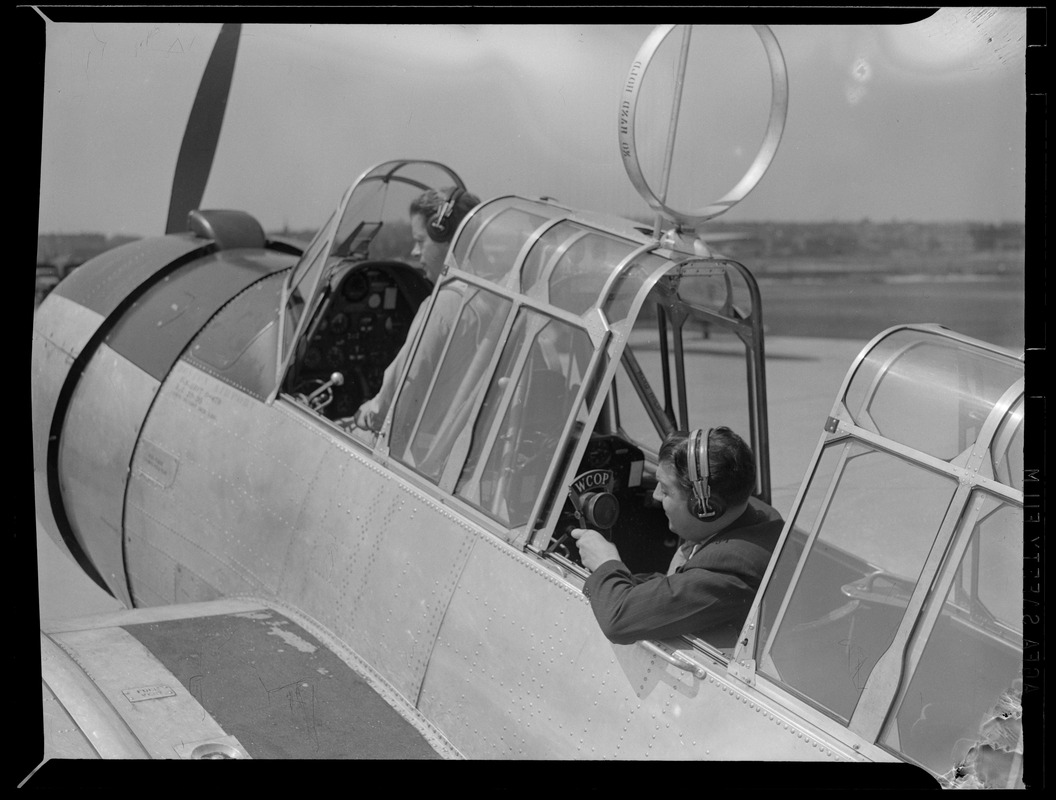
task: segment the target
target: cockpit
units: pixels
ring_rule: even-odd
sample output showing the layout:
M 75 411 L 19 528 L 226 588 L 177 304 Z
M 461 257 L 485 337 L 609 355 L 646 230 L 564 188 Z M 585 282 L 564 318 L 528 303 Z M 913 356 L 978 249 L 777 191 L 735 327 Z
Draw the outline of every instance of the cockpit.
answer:
M 732 262 L 700 259 L 662 244 L 626 222 L 593 217 L 548 203 L 507 196 L 479 206 L 467 219 L 434 302 L 441 302 L 444 290 L 459 298 L 456 324 L 443 344 L 439 369 L 415 370 L 422 357 L 416 352 L 387 430 L 388 453 L 509 530 L 513 540 L 530 541 L 546 552 L 576 556 L 569 540 L 554 548 L 570 489 L 584 475 L 616 496 L 635 494 L 627 509 L 649 508 L 650 480 L 660 443 L 666 434 L 702 418 L 703 408 L 688 404 L 695 378 L 686 371 L 685 338 L 705 323 L 720 329 L 749 365 L 729 392 L 739 400 L 741 430 L 752 435 L 756 451 L 764 451 L 765 419 L 752 413 L 754 399 L 762 390 L 761 333 L 752 326 L 753 281 Z M 760 460 L 760 487 L 766 487 L 769 465 L 764 453 Z M 631 525 L 633 515 L 613 524 L 615 537 Z M 427 327 L 423 340 L 442 338 L 444 332 Z M 662 547 L 653 560 L 671 560 Z M 450 409 L 443 419 L 429 412 Z
M 284 390 L 330 420 L 346 418 L 381 388 L 385 367 L 394 359 L 408 334 L 418 308 L 434 287 L 411 256 L 413 243 L 407 211 L 412 200 L 424 190 L 449 182 L 462 186 L 459 177 L 445 167 L 429 162 L 388 161 L 363 174 L 347 191 L 337 211 L 318 232 L 284 286 L 283 349 L 281 357 Z
M 675 236 L 664 242 L 629 221 L 576 212 L 551 201 L 501 196 L 471 210 L 454 237 L 439 283 L 428 297 L 414 269 L 378 249 L 379 233 L 397 226 L 384 212 L 405 223 L 409 197 L 440 180 L 462 184 L 453 173 L 428 162 L 432 183 L 407 177 L 414 162 L 390 162 L 367 173 L 349 192 L 287 281 L 287 352 L 286 392 L 330 420 L 348 417 L 359 403 L 372 396 L 410 329 L 419 302 L 422 322 L 408 343 L 395 398 L 377 438 L 367 442 L 377 455 L 402 467 L 504 539 L 575 568 L 579 558 L 567 530 L 584 523 L 583 508 L 611 511 L 587 520 L 611 535 L 637 569 L 665 568 L 676 543 L 651 495 L 658 446 L 669 432 L 694 425 L 726 424 L 741 432 L 757 454 L 758 497 L 770 499 L 762 340 L 758 290 L 750 273 L 734 261 L 698 256 Z M 409 189 L 399 201 L 393 200 L 394 189 Z M 722 388 L 703 383 L 705 373 Z
M 286 321 L 296 320 L 297 333 L 288 341 L 286 392 L 330 420 L 346 418 L 375 391 L 404 341 L 420 302 L 420 321 L 400 364 L 395 398 L 377 438 L 352 432 L 391 464 L 397 464 L 505 540 L 572 570 L 581 567 L 570 529 L 586 525 L 604 530 L 636 570 L 665 570 L 677 543 L 652 495 L 657 451 L 667 433 L 695 425 L 728 424 L 749 440 L 757 457 L 757 497 L 770 499 L 762 340 L 758 293 L 752 274 L 736 262 L 699 256 L 676 238 L 663 242 L 628 221 L 577 212 L 550 201 L 501 196 L 470 211 L 455 236 L 437 286 L 427 298 L 412 268 L 377 250 L 377 235 L 389 225 L 376 209 L 383 205 L 405 219 L 409 194 L 396 203 L 389 197 L 412 162 L 391 162 L 368 173 L 346 196 L 333 222 L 323 228 L 288 282 Z M 428 183 L 417 178 L 402 186 L 417 192 Z M 438 178 L 461 184 L 449 171 Z

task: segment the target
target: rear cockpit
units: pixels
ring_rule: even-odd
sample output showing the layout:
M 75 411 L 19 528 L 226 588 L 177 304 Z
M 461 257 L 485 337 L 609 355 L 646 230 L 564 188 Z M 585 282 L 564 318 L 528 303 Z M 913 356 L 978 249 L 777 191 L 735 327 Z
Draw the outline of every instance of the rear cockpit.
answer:
M 786 527 L 770 573 L 745 626 L 733 666 L 753 681 L 755 672 L 794 692 L 820 711 L 886 749 L 902 754 L 939 775 L 951 776 L 967 762 L 986 755 L 994 768 L 1014 771 L 1022 690 L 1023 359 L 934 326 L 897 327 L 874 339 L 848 373 Z

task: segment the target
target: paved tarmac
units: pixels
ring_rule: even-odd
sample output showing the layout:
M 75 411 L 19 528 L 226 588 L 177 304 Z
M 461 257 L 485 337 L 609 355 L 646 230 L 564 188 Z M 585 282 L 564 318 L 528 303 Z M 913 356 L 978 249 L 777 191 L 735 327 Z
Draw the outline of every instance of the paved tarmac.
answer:
M 867 342 L 855 340 L 790 337 L 773 337 L 766 340 L 766 367 L 771 464 L 772 503 L 783 516 L 788 512 L 823 431 L 823 427 L 849 368 Z

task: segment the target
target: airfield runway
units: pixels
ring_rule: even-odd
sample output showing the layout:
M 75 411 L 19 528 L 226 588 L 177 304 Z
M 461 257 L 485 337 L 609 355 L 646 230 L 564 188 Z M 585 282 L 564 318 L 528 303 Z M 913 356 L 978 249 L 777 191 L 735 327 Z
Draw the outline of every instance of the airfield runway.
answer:
M 809 463 L 836 394 L 849 367 L 866 342 L 857 340 L 775 336 L 767 338 L 766 349 L 772 492 L 773 505 L 785 516 L 791 507 L 804 472 Z M 118 610 L 123 606 L 84 575 L 77 566 L 49 537 L 38 522 L 36 528 L 39 608 L 41 620 L 57 620 Z M 701 342 L 694 348 L 709 349 L 708 343 Z M 687 362 L 692 366 L 693 354 L 687 351 Z

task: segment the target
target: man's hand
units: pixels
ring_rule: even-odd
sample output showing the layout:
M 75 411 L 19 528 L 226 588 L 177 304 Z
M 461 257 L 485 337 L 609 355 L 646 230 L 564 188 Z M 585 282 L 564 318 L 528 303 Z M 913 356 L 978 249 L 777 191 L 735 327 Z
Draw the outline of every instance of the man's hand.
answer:
M 605 562 L 611 560 L 620 560 L 620 556 L 616 547 L 597 531 L 586 529 L 574 529 L 571 534 L 576 541 L 583 565 L 588 569 L 592 571 Z

